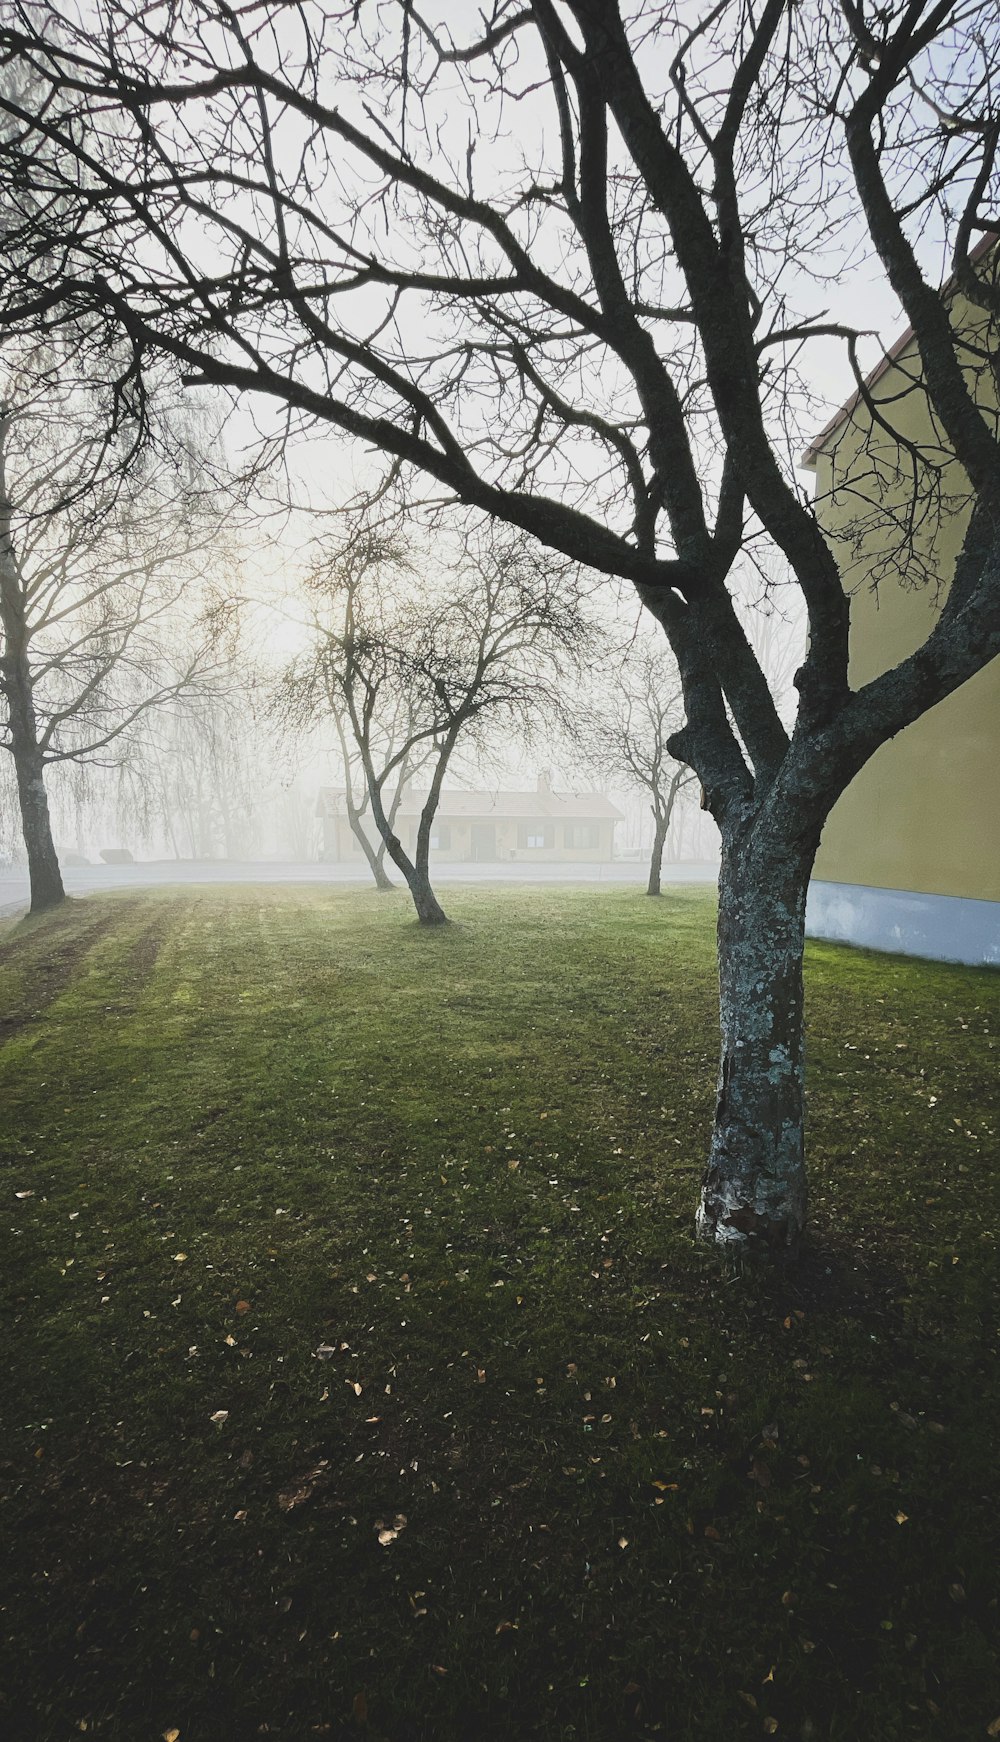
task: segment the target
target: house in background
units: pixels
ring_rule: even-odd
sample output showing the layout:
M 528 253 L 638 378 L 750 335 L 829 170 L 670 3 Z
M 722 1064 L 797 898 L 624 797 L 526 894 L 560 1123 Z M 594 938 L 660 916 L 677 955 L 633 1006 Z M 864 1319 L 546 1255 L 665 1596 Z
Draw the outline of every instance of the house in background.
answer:
M 833 809 L 823 833 L 809 896 L 806 931 L 812 936 L 946 960 L 1000 964 L 1000 661 L 996 660 L 875 753 Z M 856 688 L 898 663 L 924 642 L 939 613 L 968 522 L 967 482 L 940 435 L 922 383 L 920 361 L 911 332 L 905 332 L 867 382 L 867 393 L 892 431 L 938 450 L 943 469 L 940 510 L 931 503 L 915 533 L 917 554 L 941 582 L 908 587 L 904 547 L 895 566 L 888 539 L 893 506 L 902 515 L 908 501 L 898 477 L 878 505 L 880 482 L 894 473 L 896 443 L 874 420 L 860 393 L 839 411 L 806 452 L 802 462 L 816 472 L 817 516 L 835 551 L 851 598 L 850 680 Z M 998 336 L 986 315 L 951 286 L 944 290 L 970 381 L 983 408 L 996 417 L 997 389 L 988 369 L 960 344 L 963 338 L 995 355 Z M 973 256 L 978 270 L 997 271 L 997 237 L 990 235 Z M 873 566 L 884 569 L 874 594 L 869 581 Z M 866 524 L 863 497 L 877 505 Z
M 553 791 L 548 777 L 542 775 L 535 791 L 442 790 L 431 841 L 431 851 L 438 860 L 472 863 L 522 862 L 533 863 L 609 862 L 613 856 L 615 826 L 623 814 L 603 795 L 591 793 L 562 795 Z M 320 791 L 318 808 L 323 830 L 322 858 L 328 862 L 357 863 L 360 872 L 364 867 L 364 857 L 347 819 L 343 788 L 325 787 Z M 405 793 L 396 817 L 396 831 L 407 853 L 413 855 L 424 793 Z M 371 839 L 375 834 L 368 815 L 363 821 Z

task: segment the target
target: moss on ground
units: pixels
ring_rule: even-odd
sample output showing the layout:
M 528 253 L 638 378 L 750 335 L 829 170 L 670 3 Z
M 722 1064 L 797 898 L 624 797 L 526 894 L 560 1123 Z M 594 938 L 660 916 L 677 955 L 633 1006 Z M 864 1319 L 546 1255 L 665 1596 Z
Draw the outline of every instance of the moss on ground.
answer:
M 715 1007 L 712 905 L 704 891 L 673 889 L 657 904 L 630 890 L 450 890 L 456 926 L 426 934 L 411 923 L 405 897 L 289 887 L 174 892 L 74 903 L 52 918 L 7 928 L 0 946 L 0 1152 L 5 1286 L 1 1730 L 10 1738 L 203 1739 L 362 1737 L 385 1742 L 786 1736 L 808 1742 L 981 1738 L 1000 1713 L 997 1655 L 998 1231 L 998 975 L 812 945 L 807 963 L 813 1240 L 797 1273 L 736 1278 L 691 1241 L 692 1212 L 714 1099 Z

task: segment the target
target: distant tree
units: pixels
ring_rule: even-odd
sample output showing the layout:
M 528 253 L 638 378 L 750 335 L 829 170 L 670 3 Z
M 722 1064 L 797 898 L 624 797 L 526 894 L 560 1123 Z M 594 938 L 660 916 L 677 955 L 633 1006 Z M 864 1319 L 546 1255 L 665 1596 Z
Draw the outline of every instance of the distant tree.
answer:
M 204 485 L 194 474 L 188 444 L 175 438 L 136 449 L 113 389 L 91 375 L 76 378 L 66 354 L 31 358 L 32 367 L 12 365 L 0 351 L 0 745 L 14 762 L 33 913 L 58 905 L 65 895 L 50 820 L 44 770 L 56 763 L 109 757 L 148 711 L 191 689 L 211 663 L 211 636 L 206 634 L 179 667 L 173 658 L 179 611 L 193 612 L 194 583 L 205 576 L 214 517 L 206 517 Z
M 252 856 L 260 838 L 261 792 L 278 785 L 279 774 L 267 732 L 261 730 L 254 714 L 246 667 L 234 668 L 232 653 L 215 643 L 211 685 L 201 684 L 149 714 L 130 749 L 122 774 L 121 807 L 147 837 L 163 838 L 176 859 L 246 858 Z
M 381 780 L 383 808 L 392 833 L 406 786 L 433 753 L 430 739 L 419 739 L 413 691 L 400 685 L 400 661 L 388 650 L 395 648 L 399 592 L 412 585 L 412 572 L 402 537 L 367 531 L 350 540 L 347 549 L 336 558 L 324 554 L 310 564 L 303 579 L 303 591 L 311 607 L 312 654 L 287 666 L 272 689 L 272 714 L 294 741 L 316 726 L 333 722 L 343 779 L 344 813 L 379 891 L 395 887 L 385 868 L 387 843 L 374 821 L 361 737 L 367 740 L 367 759 Z M 360 733 L 356 730 L 347 692 L 353 694 Z M 411 745 L 398 757 L 400 745 Z
M 368 534 L 339 570 L 337 593 L 343 614 L 341 645 L 345 659 L 324 658 L 322 668 L 326 702 L 336 731 L 342 759 L 346 816 L 380 891 L 394 887 L 384 867 L 388 844 L 394 833 L 399 808 L 411 779 L 422 770 L 433 753 L 433 741 L 420 735 L 419 702 L 413 687 L 405 682 L 403 664 L 393 652 L 393 606 L 388 588 L 410 575 L 403 543 Z M 375 769 L 388 831 L 366 827 L 366 818 L 374 818 L 368 767 Z M 360 714 L 348 703 L 348 688 L 363 687 Z M 355 727 L 357 720 L 363 723 L 360 736 Z
M 588 629 L 567 565 L 547 560 L 517 537 L 480 531 L 465 537 L 450 569 L 442 562 L 439 542 L 432 565 L 368 533 L 313 577 L 313 592 L 323 591 L 326 609 L 317 613 L 317 643 L 309 671 L 298 675 L 299 690 L 323 697 L 339 724 L 347 766 L 357 757 L 372 818 L 387 854 L 406 880 L 421 924 L 443 924 L 447 918 L 432 888 L 429 869 L 432 833 L 444 780 L 459 745 L 481 744 L 492 730 L 526 738 L 541 720 L 553 722 L 561 710 L 563 673 L 582 656 Z M 416 772 L 429 769 L 429 787 L 422 804 L 412 857 L 395 831 L 403 789 Z M 349 815 L 355 832 L 362 831 L 364 805 L 352 797 Z M 362 832 L 358 834 L 375 873 L 378 860 Z
M 646 794 L 654 824 L 647 888 L 648 896 L 660 896 L 663 852 L 678 798 L 697 781 L 691 769 L 671 756 L 668 744 L 683 722 L 683 697 L 678 673 L 666 647 L 645 640 L 630 648 L 624 660 L 606 666 L 601 676 L 612 679 L 609 687 L 581 711 L 578 738 L 589 766 L 600 771 L 601 778 Z

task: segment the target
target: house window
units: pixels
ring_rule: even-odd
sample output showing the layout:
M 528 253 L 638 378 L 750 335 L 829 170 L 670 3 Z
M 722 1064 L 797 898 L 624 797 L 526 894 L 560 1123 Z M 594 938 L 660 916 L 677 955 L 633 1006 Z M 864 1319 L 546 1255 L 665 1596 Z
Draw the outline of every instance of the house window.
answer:
M 519 848 L 549 848 L 554 846 L 554 825 L 550 822 L 518 823 L 517 836 L 517 844 Z
M 449 822 L 436 822 L 432 829 L 430 840 L 430 846 L 432 850 L 451 850 L 451 828 Z
M 594 849 L 600 845 L 600 835 L 599 824 L 595 822 L 565 822 L 564 827 L 564 843 L 567 848 L 586 849 Z

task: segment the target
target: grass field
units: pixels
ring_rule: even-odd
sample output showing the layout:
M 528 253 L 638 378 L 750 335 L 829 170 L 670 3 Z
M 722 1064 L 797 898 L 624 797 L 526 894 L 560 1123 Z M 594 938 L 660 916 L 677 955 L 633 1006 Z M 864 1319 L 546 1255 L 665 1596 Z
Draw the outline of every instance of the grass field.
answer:
M 215 1742 L 322 1736 L 384 1742 L 793 1738 L 798 1742 L 955 1741 L 997 1735 L 1000 1385 L 999 975 L 811 946 L 807 960 L 813 1240 L 795 1275 L 733 1277 L 690 1234 L 714 1091 L 713 906 L 704 891 L 675 889 L 655 904 L 632 890 L 449 890 L 454 927 L 420 932 L 401 893 L 250 888 L 97 898 L 0 934 L 0 1182 L 4 1260 L 0 1733 L 14 1739 Z

